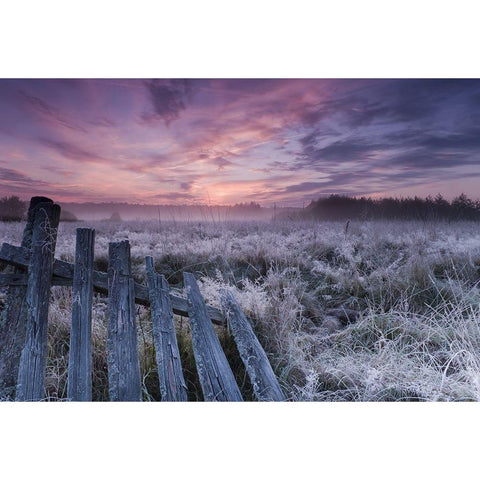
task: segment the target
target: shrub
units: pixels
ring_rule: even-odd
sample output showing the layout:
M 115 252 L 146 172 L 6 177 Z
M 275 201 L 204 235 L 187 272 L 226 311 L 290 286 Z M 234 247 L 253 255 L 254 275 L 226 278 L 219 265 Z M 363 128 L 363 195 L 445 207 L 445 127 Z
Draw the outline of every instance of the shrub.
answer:
M 8 197 L 2 197 L 0 200 L 0 221 L 18 221 L 22 220 L 27 208 L 27 202 L 20 200 L 20 198 L 16 196 L 12 196 Z
M 108 220 L 116 222 L 120 222 L 123 220 L 118 212 L 113 212 Z
M 78 217 L 77 219 L 76 215 L 71 212 L 66 210 L 62 210 L 61 213 L 60 217 L 60 221 L 65 222 L 78 222 Z

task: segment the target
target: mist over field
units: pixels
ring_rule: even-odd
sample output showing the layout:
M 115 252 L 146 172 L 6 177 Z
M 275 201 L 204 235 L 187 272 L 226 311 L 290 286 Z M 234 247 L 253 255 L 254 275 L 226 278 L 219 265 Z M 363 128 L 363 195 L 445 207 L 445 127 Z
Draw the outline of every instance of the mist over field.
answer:
M 112 215 L 118 218 L 126 220 L 151 220 L 171 222 L 177 221 L 182 222 L 196 221 L 211 222 L 220 222 L 236 220 L 272 220 L 274 213 L 274 208 L 262 208 L 257 203 L 220 206 L 198 205 L 161 205 L 118 203 L 71 203 L 65 202 L 60 204 L 63 209 L 72 213 L 81 220 L 100 220 L 111 219 Z M 293 209 L 285 209 L 289 211 Z
M 77 218 L 81 220 L 146 220 L 191 222 L 191 221 L 212 222 L 244 221 L 311 220 L 427 220 L 455 221 L 460 220 L 480 220 L 480 199 L 470 199 L 463 193 L 449 201 L 440 194 L 423 198 L 417 197 L 386 197 L 382 198 L 354 197 L 333 194 L 315 199 L 303 204 L 302 208 L 274 204 L 269 208 L 252 201 L 230 205 L 158 205 L 119 203 L 61 203 L 64 210 L 63 220 L 67 221 Z M 5 204 L 9 199 L 5 196 L 0 202 L 0 220 L 3 210 L 9 211 Z M 26 202 L 22 207 L 26 209 Z

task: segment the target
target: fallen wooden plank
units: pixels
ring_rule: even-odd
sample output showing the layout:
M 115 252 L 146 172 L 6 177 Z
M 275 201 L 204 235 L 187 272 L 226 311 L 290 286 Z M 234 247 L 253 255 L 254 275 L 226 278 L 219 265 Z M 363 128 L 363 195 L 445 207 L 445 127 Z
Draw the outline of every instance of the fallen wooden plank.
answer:
M 155 346 L 161 397 L 163 401 L 187 401 L 187 388 L 183 375 L 178 345 L 176 337 L 175 327 L 169 292 L 169 287 L 164 276 L 155 272 L 153 258 L 149 255 L 146 259 L 147 284 L 149 291 L 153 329 L 153 334 Z
M 28 249 L 12 245 L 4 242 L 0 250 L 0 261 L 15 266 L 24 270 L 28 269 L 29 258 L 30 254 Z M 55 259 L 53 269 L 53 275 L 52 285 L 58 284 L 56 278 L 67 279 L 71 282 L 65 285 L 73 285 L 74 265 L 61 260 Z M 95 291 L 99 293 L 108 294 L 108 277 L 106 272 L 93 271 L 93 287 Z M 170 293 L 170 299 L 174 313 L 179 315 L 188 316 L 188 309 L 187 300 Z M 149 306 L 149 299 L 147 287 L 138 283 L 134 283 L 135 297 L 135 302 L 145 306 Z M 208 315 L 213 323 L 220 325 L 225 325 L 225 319 L 221 311 L 211 306 L 207 306 Z
M 196 280 L 192 274 L 185 272 L 183 276 L 188 299 L 189 317 L 191 327 L 193 348 L 198 373 L 205 401 L 242 401 L 243 399 L 230 367 L 208 315 L 204 300 L 200 293 Z
M 56 240 L 60 214 L 60 206 L 52 203 L 40 203 L 35 213 L 31 252 L 28 273 L 28 281 L 26 299 L 26 328 L 25 343 L 21 353 L 16 391 L 16 401 L 38 401 L 45 398 L 45 383 L 47 348 L 47 332 L 50 291 Z
M 72 314 L 68 370 L 67 397 L 73 401 L 92 401 L 92 364 L 91 341 L 93 288 L 93 271 L 95 230 L 86 228 L 77 228 L 76 233 L 76 245 L 73 290 Z
M 232 294 L 232 293 L 224 289 L 221 296 L 222 304 L 228 325 L 232 332 L 241 358 L 245 366 L 253 387 L 255 395 L 259 401 L 285 401 L 286 399 L 282 391 L 266 355 L 251 326 Z
M 6 399 L 13 399 L 18 376 L 18 370 L 21 353 L 25 342 L 26 324 L 26 307 L 25 300 L 26 296 L 27 276 L 23 274 L 22 281 L 18 283 L 20 271 L 18 268 L 12 268 L 11 272 L 5 274 L 0 280 L 0 286 L 9 286 L 6 299 L 4 312 L 0 317 L 0 397 Z M 35 208 L 41 203 L 53 203 L 51 199 L 44 197 L 32 197 L 30 201 L 25 228 L 23 233 L 22 246 L 29 251 L 31 246 Z M 3 283 L 8 276 L 12 276 L 7 283 Z
M 130 247 L 128 241 L 109 243 L 109 265 L 108 270 L 109 292 L 109 312 L 107 326 L 107 355 L 110 401 L 142 401 L 142 393 L 139 358 L 137 340 L 137 329 L 136 325 L 133 280 L 131 276 L 130 253 Z

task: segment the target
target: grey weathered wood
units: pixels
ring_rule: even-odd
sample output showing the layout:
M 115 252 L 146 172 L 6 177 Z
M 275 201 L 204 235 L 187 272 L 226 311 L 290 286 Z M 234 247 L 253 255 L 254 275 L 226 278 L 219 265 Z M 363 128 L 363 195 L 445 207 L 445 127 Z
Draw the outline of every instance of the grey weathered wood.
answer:
M 194 353 L 198 373 L 205 401 L 243 401 L 242 397 L 213 326 L 208 316 L 206 306 L 195 279 L 191 273 L 185 272 L 183 276 L 188 298 L 189 317 L 191 328 Z
M 29 258 L 29 251 L 24 248 L 3 243 L 0 252 L 0 261 L 24 269 L 28 268 Z M 72 285 L 73 279 L 74 265 L 70 263 L 56 259 L 54 262 L 54 276 L 52 280 L 53 284 L 61 281 L 58 279 L 66 279 L 71 281 L 66 285 Z M 94 290 L 99 293 L 108 294 L 108 275 L 103 272 L 93 271 L 93 282 Z M 170 293 L 170 299 L 174 313 L 179 315 L 188 316 L 188 311 L 187 300 Z M 134 283 L 135 297 L 135 303 L 147 306 L 149 305 L 148 291 L 147 287 L 138 283 Z M 221 311 L 211 306 L 207 306 L 208 314 L 214 324 L 225 325 L 225 319 Z M 59 284 L 65 285 L 64 282 Z
M 5 274 L 0 274 L 0 286 L 26 286 L 27 284 L 27 277 L 28 276 L 23 273 L 3 273 Z
M 109 312 L 107 328 L 107 355 L 110 401 L 142 401 L 142 394 L 135 314 L 135 303 L 134 282 L 131 276 L 130 247 L 128 241 L 109 243 L 108 289 L 109 293 Z
M 16 392 L 16 401 L 34 401 L 43 399 L 45 395 L 44 391 L 47 353 L 47 330 L 50 289 L 57 232 L 60 214 L 60 206 L 52 203 L 40 203 L 35 210 L 31 251 L 28 273 L 28 281 L 26 297 L 26 330 L 25 343 L 21 354 Z
M 253 387 L 255 395 L 259 401 L 285 401 L 286 399 L 282 391 L 265 352 L 257 338 L 249 322 L 242 311 L 231 292 L 224 290 L 221 295 L 223 308 L 229 327 L 232 332 L 241 358 L 245 366 Z
M 28 282 L 28 275 L 25 273 L 2 273 L 0 276 L 0 287 L 9 286 L 27 286 Z M 58 277 L 52 277 L 51 286 L 72 286 L 72 280 L 64 278 Z
M 86 228 L 77 228 L 76 233 L 76 244 L 73 289 L 72 318 L 70 340 L 68 373 L 67 394 L 68 398 L 73 401 L 92 401 L 92 365 L 91 342 L 93 283 L 93 273 L 95 230 Z
M 151 315 L 153 327 L 153 335 L 155 345 L 161 396 L 163 401 L 187 401 L 187 389 L 183 375 L 179 350 L 176 337 L 175 327 L 169 292 L 169 287 L 165 277 L 155 272 L 153 258 L 149 256 L 146 259 L 147 284 L 149 292 Z
M 25 275 L 25 282 L 19 283 L 15 281 L 19 278 L 14 276 L 20 274 L 20 270 L 16 267 L 11 274 L 4 274 L 0 286 L 10 285 L 7 294 L 5 307 L 0 317 L 0 398 L 9 398 L 13 397 L 18 375 L 18 368 L 21 352 L 25 342 L 26 322 L 26 312 L 25 303 L 27 279 Z M 22 246 L 29 251 L 31 244 L 33 228 L 34 211 L 38 204 L 43 203 L 53 203 L 52 200 L 45 197 L 32 197 L 30 203 L 27 215 L 27 219 L 23 234 L 22 242 Z M 13 276 L 8 283 L 4 283 L 9 275 Z

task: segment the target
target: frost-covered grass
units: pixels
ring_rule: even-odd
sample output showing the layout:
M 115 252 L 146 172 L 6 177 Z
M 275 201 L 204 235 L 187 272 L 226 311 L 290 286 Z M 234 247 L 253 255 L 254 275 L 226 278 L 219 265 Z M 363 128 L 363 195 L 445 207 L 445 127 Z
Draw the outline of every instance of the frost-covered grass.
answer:
M 193 272 L 199 280 L 202 292 L 209 303 L 219 307 L 219 290 L 225 286 L 231 290 L 249 317 L 289 398 L 296 400 L 480 400 L 480 225 L 476 223 L 372 222 L 331 223 L 180 223 L 136 222 L 116 223 L 87 222 L 80 224 L 60 224 L 56 257 L 73 261 L 76 226 L 90 226 L 96 229 L 96 268 L 106 270 L 108 242 L 128 238 L 131 244 L 133 271 L 138 281 L 145 281 L 143 258 L 148 255 L 155 257 L 157 270 L 165 275 L 174 288 L 181 288 L 183 270 Z M 65 396 L 71 295 L 67 289 L 55 287 L 52 294 L 47 389 L 52 399 Z M 105 332 L 106 298 L 97 295 L 94 310 L 94 394 L 96 399 L 106 399 L 108 391 L 105 355 Z M 139 343 L 145 399 L 159 399 L 148 309 L 138 307 Z M 178 335 L 192 399 L 201 398 L 192 355 L 187 319 L 177 318 Z M 247 398 L 250 391 L 233 343 L 227 331 L 218 330 Z M 0 224 L 0 240 L 20 244 L 24 224 Z M 358 312 L 358 321 L 344 325 L 330 313 L 335 308 L 347 308 Z

